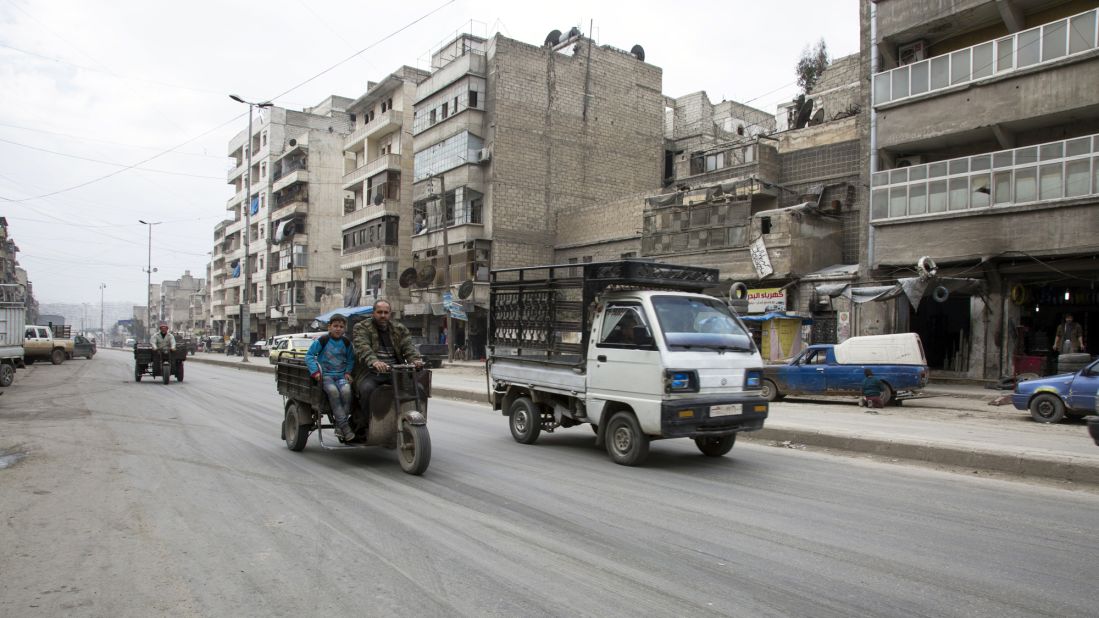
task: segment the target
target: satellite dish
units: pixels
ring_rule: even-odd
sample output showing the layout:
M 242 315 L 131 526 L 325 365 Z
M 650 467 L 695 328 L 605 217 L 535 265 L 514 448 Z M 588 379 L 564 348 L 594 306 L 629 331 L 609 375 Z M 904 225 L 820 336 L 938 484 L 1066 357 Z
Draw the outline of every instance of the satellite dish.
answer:
M 435 278 L 436 270 L 433 264 L 427 264 L 417 272 L 416 283 L 419 287 L 425 287 L 431 285 Z
M 343 306 L 348 307 L 357 305 L 357 300 L 359 296 L 358 282 L 353 280 L 347 288 L 343 298 Z
M 373 204 L 376 205 L 380 205 L 383 203 L 384 199 L 382 194 L 379 190 L 375 195 L 373 199 Z
M 629 52 L 639 60 L 643 62 L 645 59 L 645 52 L 642 46 L 638 45 L 634 45 Z
M 562 33 L 558 30 L 554 29 L 547 36 L 543 45 L 552 47 L 557 45 L 560 41 Z
M 417 281 L 417 272 L 415 268 L 409 267 L 404 270 L 399 277 L 398 281 L 401 288 L 409 288 Z
M 380 273 L 376 273 L 371 276 L 369 282 L 368 282 L 370 287 L 376 289 L 381 287 L 382 277 Z
M 810 119 L 813 106 L 813 99 L 807 98 L 802 102 L 802 97 L 799 95 L 799 107 L 795 124 L 795 128 L 804 128 Z
M 472 294 L 474 290 L 474 282 L 471 280 L 466 280 L 459 286 L 458 291 L 458 297 L 463 300 L 469 298 Z
M 293 220 L 285 220 L 278 223 L 275 235 L 274 242 L 280 243 L 293 236 L 294 232 Z
M 824 107 L 818 109 L 812 116 L 809 123 L 811 126 L 821 124 L 824 120 Z

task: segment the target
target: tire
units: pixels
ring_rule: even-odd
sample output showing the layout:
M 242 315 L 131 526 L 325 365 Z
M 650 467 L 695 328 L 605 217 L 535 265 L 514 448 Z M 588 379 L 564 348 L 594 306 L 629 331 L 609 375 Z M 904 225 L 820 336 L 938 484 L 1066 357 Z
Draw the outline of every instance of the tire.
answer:
M 286 405 L 282 431 L 285 442 L 288 449 L 295 452 L 300 452 L 305 448 L 310 432 L 310 423 L 302 424 L 303 415 L 307 413 L 296 401 L 289 401 Z
M 406 421 L 401 423 L 402 427 L 398 433 L 398 439 L 397 452 L 400 465 L 404 472 L 414 475 L 421 475 L 429 466 L 431 455 L 431 445 L 430 436 L 426 425 L 413 425 Z
M 170 381 L 171 374 L 170 365 L 169 363 L 161 363 L 161 375 L 162 381 L 164 385 L 168 385 Z
M 59 365 L 63 363 L 67 355 L 64 351 L 59 349 L 56 349 L 51 352 L 50 360 L 53 365 Z
M 780 400 L 785 396 L 780 394 L 775 383 L 769 379 L 763 379 L 761 383 L 761 391 L 760 393 L 763 398 L 770 402 Z
M 144 368 L 140 365 L 135 365 L 135 382 L 140 382 L 144 372 Z
M 615 414 L 608 423 L 605 432 L 607 452 L 615 463 L 626 466 L 633 466 L 641 464 L 647 456 L 649 451 L 649 437 L 643 433 L 637 420 L 631 412 L 622 411 Z
M 29 366 L 34 364 L 35 360 L 33 357 L 25 357 L 24 360 L 24 364 Z
M 1041 423 L 1057 423 L 1064 419 L 1065 411 L 1065 406 L 1058 396 L 1047 393 L 1042 393 L 1033 398 L 1030 403 L 1029 408 L 1033 421 Z
M 737 434 L 733 433 L 726 436 L 694 438 L 695 444 L 702 454 L 709 457 L 721 457 L 728 453 L 733 447 L 736 441 Z
M 888 383 L 882 382 L 882 388 L 881 399 L 883 407 L 886 406 L 893 405 L 897 402 L 894 401 L 896 393 Z
M 541 412 L 529 397 L 519 397 L 513 401 L 509 409 L 509 425 L 513 439 L 522 444 L 535 444 L 541 432 Z
M 13 383 L 15 374 L 14 368 L 10 365 L 6 364 L 2 364 L 0 367 L 0 387 L 8 387 Z
M 184 363 L 180 362 L 177 367 L 175 375 L 178 382 L 184 382 Z
M 94 353 L 89 353 L 86 357 L 87 360 L 91 360 L 94 356 Z

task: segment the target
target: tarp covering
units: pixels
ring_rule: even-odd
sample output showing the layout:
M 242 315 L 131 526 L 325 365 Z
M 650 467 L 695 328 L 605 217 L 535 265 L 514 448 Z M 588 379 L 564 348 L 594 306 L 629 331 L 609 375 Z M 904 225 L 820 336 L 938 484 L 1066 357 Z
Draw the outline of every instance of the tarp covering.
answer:
M 943 287 L 950 293 L 961 293 L 978 295 L 987 300 L 983 281 L 978 279 L 937 277 L 929 278 L 912 277 L 898 279 L 895 285 L 857 287 L 847 284 L 822 284 L 813 287 L 818 295 L 831 297 L 842 296 L 856 303 L 892 300 L 903 294 L 914 309 L 918 310 L 923 298 L 939 287 Z
M 314 320 L 314 324 L 326 325 L 331 317 L 338 313 L 350 319 L 353 316 L 368 316 L 372 314 L 373 310 L 373 306 L 358 306 L 356 307 L 348 307 L 330 311 L 317 316 Z
M 774 319 L 785 319 L 800 320 L 802 324 L 812 324 L 813 322 L 812 318 L 803 316 L 794 315 L 790 315 L 780 312 L 769 312 L 769 313 L 758 315 L 741 315 L 740 317 L 743 321 L 750 322 L 762 322 Z

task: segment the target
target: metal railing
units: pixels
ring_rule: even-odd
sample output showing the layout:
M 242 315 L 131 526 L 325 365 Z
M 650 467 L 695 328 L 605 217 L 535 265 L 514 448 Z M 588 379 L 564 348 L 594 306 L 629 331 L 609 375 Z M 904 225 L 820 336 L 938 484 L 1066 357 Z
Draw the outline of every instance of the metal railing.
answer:
M 1009 74 L 1095 50 L 1099 44 L 1099 9 L 1094 9 L 1076 15 L 983 43 L 875 74 L 873 78 L 873 105 L 880 105 L 939 91 L 985 79 Z
M 871 219 L 875 221 L 1079 198 L 1099 194 L 1099 134 L 906 167 L 874 173 L 871 179 Z

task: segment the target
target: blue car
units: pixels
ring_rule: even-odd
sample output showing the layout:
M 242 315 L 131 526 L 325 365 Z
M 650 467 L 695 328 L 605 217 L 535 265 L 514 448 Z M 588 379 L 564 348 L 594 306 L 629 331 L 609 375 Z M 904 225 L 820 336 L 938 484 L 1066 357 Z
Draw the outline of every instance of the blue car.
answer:
M 1052 423 L 1059 422 L 1067 416 L 1078 418 L 1091 414 L 1096 414 L 1096 398 L 1099 391 L 1099 360 L 1095 360 L 1076 373 L 1062 374 L 1018 383 L 1012 396 L 1012 403 L 1018 410 L 1029 410 L 1034 421 L 1042 423 Z

